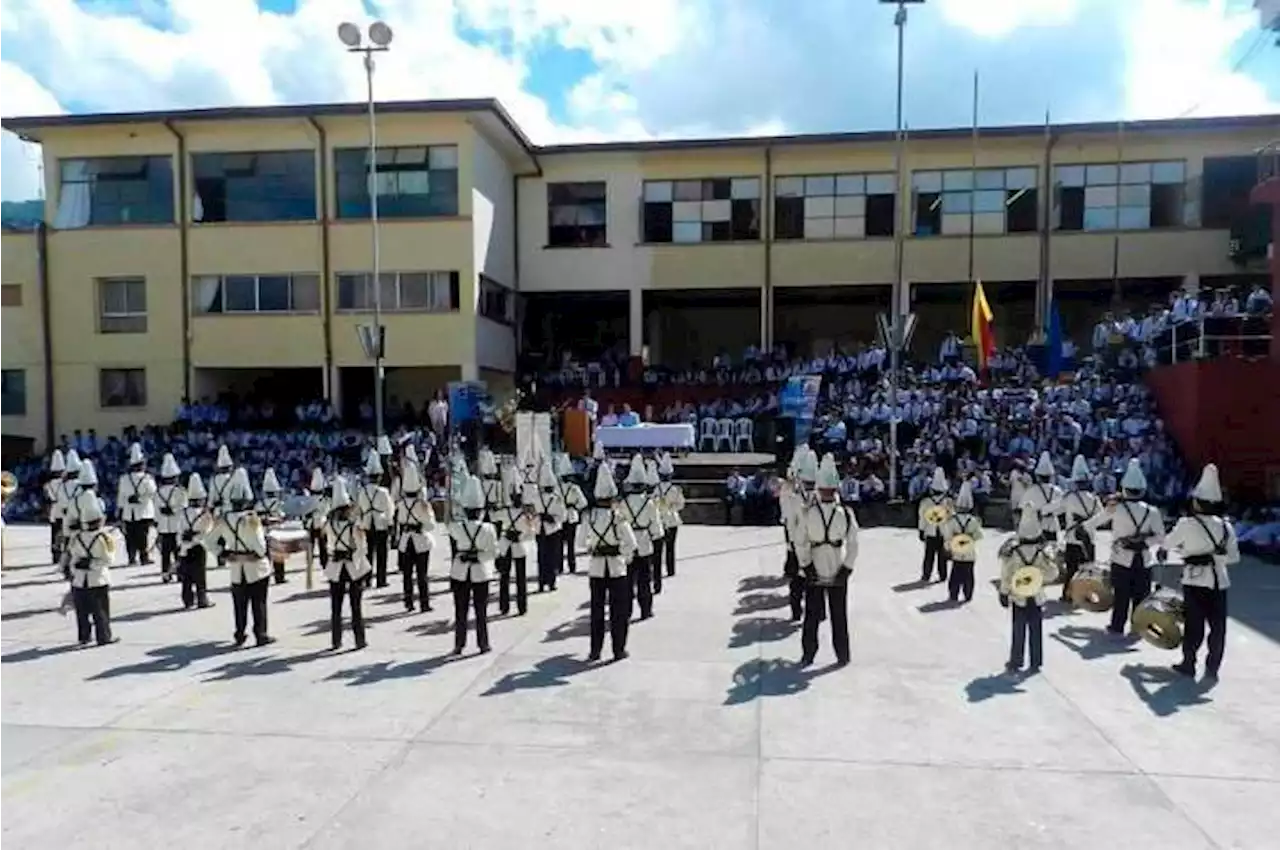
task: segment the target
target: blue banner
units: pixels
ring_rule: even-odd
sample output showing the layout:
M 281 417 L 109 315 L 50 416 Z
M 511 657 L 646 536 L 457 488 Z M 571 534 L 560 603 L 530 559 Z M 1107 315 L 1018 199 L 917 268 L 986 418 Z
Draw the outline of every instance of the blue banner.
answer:
M 795 438 L 797 445 L 807 441 L 812 430 L 822 379 L 820 375 L 791 377 L 784 385 L 779 396 L 780 416 L 795 419 Z
M 488 392 L 486 383 L 478 381 L 449 382 L 448 389 L 449 417 L 450 425 L 455 426 L 482 418 L 484 405 L 488 402 Z

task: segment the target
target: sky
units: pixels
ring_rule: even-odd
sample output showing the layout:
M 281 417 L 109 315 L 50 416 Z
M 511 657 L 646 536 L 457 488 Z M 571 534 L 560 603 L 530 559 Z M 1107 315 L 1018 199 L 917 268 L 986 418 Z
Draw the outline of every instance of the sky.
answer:
M 0 0 L 0 113 L 10 116 L 363 100 L 365 83 L 358 58 L 346 54 L 335 35 L 338 22 L 385 20 L 395 31 L 392 49 L 377 60 L 376 91 L 379 100 L 496 96 L 536 144 L 893 128 L 896 57 L 893 8 L 870 0 L 201 0 Z M 1055 122 L 1280 113 L 1280 51 L 1275 35 L 1261 31 L 1252 0 L 932 0 L 910 9 L 906 31 L 904 115 L 909 128 L 969 125 L 972 75 L 980 77 L 980 121 L 985 125 L 1042 122 L 1047 108 Z M 38 150 L 5 132 L 0 153 L 0 193 L 6 201 L 39 195 Z

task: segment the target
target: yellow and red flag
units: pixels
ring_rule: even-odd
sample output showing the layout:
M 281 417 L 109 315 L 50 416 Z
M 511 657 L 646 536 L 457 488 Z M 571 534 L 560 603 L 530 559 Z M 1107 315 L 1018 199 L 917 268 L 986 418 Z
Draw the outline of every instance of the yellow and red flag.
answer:
M 973 343 L 975 347 L 978 367 L 980 371 L 987 368 L 988 363 L 995 350 L 995 337 L 992 325 L 993 313 L 985 295 L 982 284 L 979 280 L 975 285 L 975 289 L 972 306 L 971 331 Z

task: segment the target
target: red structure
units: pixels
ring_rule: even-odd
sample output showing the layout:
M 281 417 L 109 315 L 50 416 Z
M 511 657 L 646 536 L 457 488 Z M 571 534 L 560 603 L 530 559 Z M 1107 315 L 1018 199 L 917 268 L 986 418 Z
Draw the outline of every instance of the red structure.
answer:
M 1268 256 L 1272 287 L 1273 304 L 1280 305 L 1280 255 L 1275 248 L 1280 242 L 1280 142 L 1275 142 L 1259 154 L 1259 182 L 1250 195 L 1253 204 L 1270 206 L 1272 211 L 1271 221 L 1272 235 Z M 1280 309 L 1273 311 L 1271 327 L 1271 360 L 1280 364 Z

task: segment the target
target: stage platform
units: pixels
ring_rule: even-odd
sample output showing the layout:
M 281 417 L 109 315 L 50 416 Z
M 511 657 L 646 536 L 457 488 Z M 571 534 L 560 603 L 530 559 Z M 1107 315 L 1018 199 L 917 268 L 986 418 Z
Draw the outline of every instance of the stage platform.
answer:
M 46 529 L 9 527 L 1 588 L 3 842 L 16 850 L 92 846 L 106 850 L 261 848 L 327 850 L 423 845 L 472 850 L 678 850 L 777 850 L 864 847 L 886 850 L 1101 847 L 1176 850 L 1275 847 L 1275 800 L 1280 790 L 1280 585 L 1278 569 L 1248 562 L 1234 569 L 1224 677 L 1216 687 L 1179 678 L 1167 668 L 1177 655 L 1103 634 L 1104 617 L 1050 606 L 1044 625 L 1046 661 L 1040 676 L 1004 675 L 1010 619 L 989 588 L 1000 535 L 980 541 L 976 599 L 968 606 L 949 606 L 943 585 L 918 585 L 920 545 L 910 530 L 864 531 L 850 597 L 852 664 L 836 668 L 825 626 L 815 667 L 801 670 L 798 629 L 787 621 L 782 529 L 686 527 L 680 531 L 678 571 L 655 601 L 654 619 L 632 623 L 628 661 L 587 665 L 586 577 L 566 575 L 555 593 L 531 595 L 528 615 L 491 620 L 492 653 L 451 658 L 451 607 L 443 558 L 432 558 L 436 612 L 405 614 L 396 587 L 367 591 L 368 649 L 329 653 L 327 587 L 305 591 L 299 557 L 292 560 L 289 585 L 270 588 L 271 647 L 234 649 L 227 570 L 210 571 L 212 610 L 182 611 L 176 585 L 159 583 L 155 567 L 115 570 L 111 600 L 118 645 L 77 649 L 73 620 L 56 612 L 65 585 L 47 562 Z
M 673 465 L 677 467 L 688 467 L 705 468 L 709 467 L 726 468 L 738 467 L 744 470 L 757 468 L 775 463 L 777 457 L 773 454 L 759 453 L 714 453 L 696 452 L 672 457 Z

